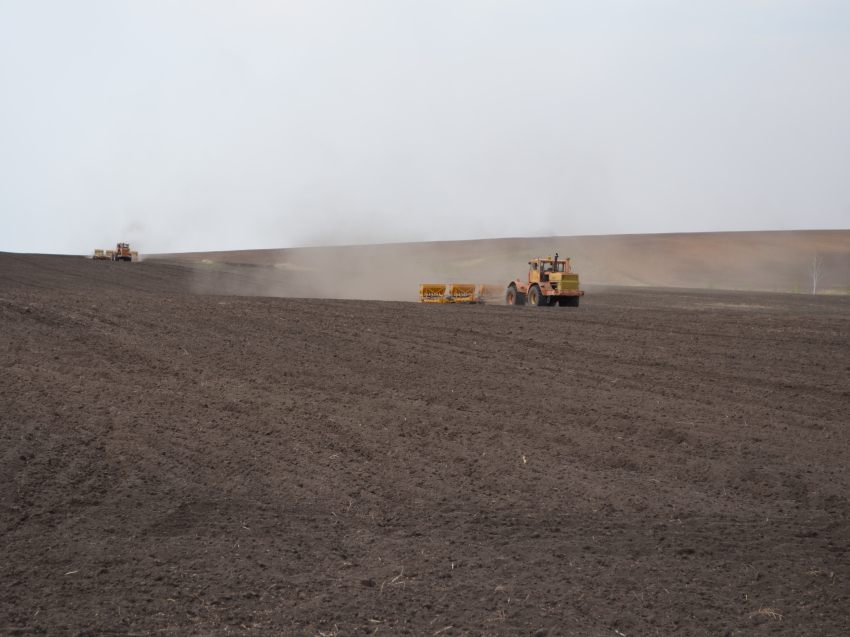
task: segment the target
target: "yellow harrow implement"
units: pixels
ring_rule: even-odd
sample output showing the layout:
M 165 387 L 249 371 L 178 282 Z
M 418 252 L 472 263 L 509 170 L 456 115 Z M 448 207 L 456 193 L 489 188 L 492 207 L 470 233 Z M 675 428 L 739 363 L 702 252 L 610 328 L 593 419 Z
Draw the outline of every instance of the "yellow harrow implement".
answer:
M 447 286 L 443 284 L 420 284 L 419 303 L 460 303 L 465 304 L 488 303 L 500 303 L 504 300 L 505 286 L 483 284 L 479 285 L 471 284 L 451 284 Z
M 420 284 L 420 291 L 419 302 L 426 303 L 443 303 L 447 302 L 445 297 L 446 285 L 442 284 Z
M 105 260 L 110 258 L 110 257 L 106 255 L 105 251 L 100 249 L 95 249 L 94 254 L 92 258 L 96 260 Z
M 447 298 L 447 302 L 452 303 L 476 303 L 477 299 L 475 294 L 476 284 L 450 284 Z
M 495 285 L 481 284 L 478 289 L 478 301 L 482 303 L 500 304 L 504 302 L 506 287 L 501 285 Z

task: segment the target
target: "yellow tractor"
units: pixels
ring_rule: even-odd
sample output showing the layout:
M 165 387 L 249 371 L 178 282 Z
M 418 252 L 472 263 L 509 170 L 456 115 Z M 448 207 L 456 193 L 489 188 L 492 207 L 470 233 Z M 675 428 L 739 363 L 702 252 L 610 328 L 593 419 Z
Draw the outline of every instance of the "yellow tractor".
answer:
M 578 307 L 580 298 L 585 294 L 579 288 L 579 276 L 571 271 L 569 258 L 559 260 L 557 252 L 554 257 L 539 258 L 529 261 L 528 281 L 515 280 L 508 284 L 504 302 L 508 305 L 518 305 Z
M 132 261 L 132 256 L 131 252 L 129 248 L 129 244 L 125 243 L 118 243 L 116 249 L 113 253 L 112 258 L 113 261 Z

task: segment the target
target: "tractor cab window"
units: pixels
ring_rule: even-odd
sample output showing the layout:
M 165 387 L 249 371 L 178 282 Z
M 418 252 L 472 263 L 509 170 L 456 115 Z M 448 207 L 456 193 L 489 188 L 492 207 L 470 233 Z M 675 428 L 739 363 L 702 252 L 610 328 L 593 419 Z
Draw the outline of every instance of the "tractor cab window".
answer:
M 541 270 L 544 272 L 549 272 L 553 271 L 553 263 L 551 262 L 543 262 L 541 265 Z
M 565 272 L 565 262 L 557 262 L 556 265 L 556 271 L 559 272 Z
M 538 269 L 538 262 L 532 262 L 531 265 L 531 271 L 537 271 Z

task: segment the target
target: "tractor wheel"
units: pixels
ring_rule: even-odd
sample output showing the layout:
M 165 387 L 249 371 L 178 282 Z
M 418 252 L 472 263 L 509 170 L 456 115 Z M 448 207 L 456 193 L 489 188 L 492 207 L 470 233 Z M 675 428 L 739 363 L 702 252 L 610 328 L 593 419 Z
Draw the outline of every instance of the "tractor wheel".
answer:
M 514 285 L 510 285 L 507 289 L 505 299 L 505 304 L 513 306 L 514 305 L 525 305 L 526 295 L 518 291 Z
M 559 305 L 562 307 L 579 307 L 579 303 L 580 297 L 576 296 L 569 296 L 571 297 L 566 297 L 559 299 Z
M 528 304 L 532 306 L 544 306 L 548 305 L 548 300 L 541 292 L 540 288 L 536 285 L 532 285 L 528 293 Z

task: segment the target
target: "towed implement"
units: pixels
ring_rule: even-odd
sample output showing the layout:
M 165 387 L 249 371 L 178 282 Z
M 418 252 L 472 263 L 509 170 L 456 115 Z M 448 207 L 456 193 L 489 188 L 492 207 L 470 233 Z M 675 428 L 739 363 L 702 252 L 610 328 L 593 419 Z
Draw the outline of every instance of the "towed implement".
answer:
M 481 284 L 478 289 L 478 298 L 480 303 L 497 304 L 502 304 L 504 301 L 506 290 L 505 286 L 497 285 Z
M 529 260 L 529 268 L 527 281 L 515 280 L 508 284 L 504 299 L 507 305 L 518 305 L 578 307 L 580 298 L 585 294 L 579 288 L 579 276 L 571 271 L 569 258 L 559 260 L 557 252 L 554 257 L 541 258 Z
M 419 302 L 424 303 L 446 303 L 446 284 L 421 284 L 420 289 Z
M 447 286 L 443 284 L 420 284 L 419 303 L 461 303 L 466 304 L 501 303 L 504 296 L 504 286 L 483 284 L 479 285 L 471 284 L 451 284 Z

